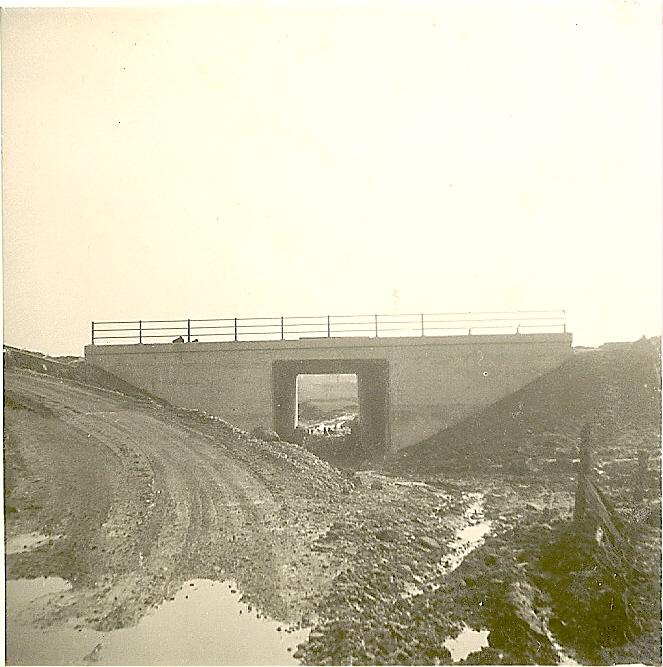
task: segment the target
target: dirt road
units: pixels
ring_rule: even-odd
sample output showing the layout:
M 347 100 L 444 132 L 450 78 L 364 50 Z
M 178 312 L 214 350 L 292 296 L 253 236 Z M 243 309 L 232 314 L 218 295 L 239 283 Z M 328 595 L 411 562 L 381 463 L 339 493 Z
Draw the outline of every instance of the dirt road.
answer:
M 184 581 L 234 581 L 243 599 L 261 613 L 284 624 L 282 629 L 311 628 L 308 641 L 291 651 L 294 658 L 308 664 L 450 664 L 454 659 L 446 641 L 462 632 L 490 635 L 469 659 L 485 664 L 554 664 L 566 654 L 550 631 L 550 620 L 561 634 L 567 623 L 568 610 L 549 612 L 555 593 L 548 590 L 541 556 L 567 527 L 572 508 L 573 476 L 565 471 L 549 479 L 539 474 L 460 473 L 422 479 L 384 476 L 373 470 L 354 473 L 338 470 L 295 444 L 258 440 L 220 420 L 165 405 L 131 388 L 124 394 L 81 383 L 39 364 L 43 372 L 16 367 L 5 368 L 5 502 L 7 538 L 33 532 L 51 537 L 31 549 L 7 555 L 7 578 L 61 577 L 72 585 L 33 608 L 30 623 L 39 623 L 48 632 L 63 626 L 106 631 L 134 626 L 152 610 L 179 595 Z M 655 624 L 628 637 L 593 635 L 601 640 L 589 650 L 580 639 L 568 638 L 587 660 L 659 661 L 660 633 Z M 660 545 L 660 530 L 642 525 L 643 549 L 653 563 L 631 592 L 636 619 L 656 619 L 660 609 L 660 570 L 654 561 Z M 85 368 L 85 382 L 95 382 L 94 369 Z M 99 383 L 113 387 L 112 378 L 104 377 Z M 596 617 L 606 621 L 603 607 Z M 605 591 L 610 579 L 598 583 Z
M 469 522 L 463 514 L 474 498 L 461 492 L 455 499 L 425 485 L 410 487 L 368 472 L 360 476 L 338 471 L 299 447 L 287 443 L 258 441 L 222 422 L 181 410 L 29 371 L 17 369 L 6 371 L 5 452 L 7 523 L 7 537 L 33 531 L 60 537 L 27 552 L 7 556 L 8 578 L 59 576 L 72 583 L 72 588 L 49 603 L 40 620 L 48 625 L 74 618 L 83 626 L 105 631 L 134 624 L 150 609 L 173 595 L 189 579 L 236 580 L 243 595 L 269 617 L 295 625 L 314 625 L 336 601 L 338 576 L 380 570 L 388 580 L 378 594 L 387 603 L 418 582 L 433 579 L 447 539 Z
M 242 576 L 249 595 L 252 589 L 260 590 L 261 604 L 270 615 L 294 621 L 308 605 L 301 591 L 308 586 L 323 592 L 331 576 L 325 563 L 302 557 L 302 528 L 286 530 L 287 518 L 263 481 L 235 459 L 224 446 L 183 423 L 176 423 L 166 410 L 133 402 L 112 394 L 69 384 L 46 376 L 19 372 L 6 375 L 6 388 L 17 401 L 34 409 L 7 410 L 8 458 L 16 483 L 7 502 L 21 510 L 10 524 L 12 531 L 36 530 L 62 536 L 48 548 L 9 560 L 9 576 L 59 575 L 76 585 L 49 613 L 80 616 L 102 630 L 134 623 L 147 609 L 173 594 L 185 580 L 193 577 L 219 579 L 222 572 L 238 574 L 246 567 L 251 574 Z M 297 587 L 287 585 L 293 560 L 297 560 Z

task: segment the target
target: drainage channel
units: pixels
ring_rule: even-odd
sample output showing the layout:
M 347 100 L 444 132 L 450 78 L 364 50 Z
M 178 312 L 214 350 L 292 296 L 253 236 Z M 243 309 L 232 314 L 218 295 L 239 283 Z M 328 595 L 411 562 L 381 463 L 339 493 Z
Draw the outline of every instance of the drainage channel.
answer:
M 50 578 L 7 580 L 7 663 L 18 665 L 53 664 L 162 665 L 170 664 L 267 665 L 299 664 L 292 656 L 298 645 L 307 639 L 309 629 L 297 630 L 265 618 L 241 601 L 233 583 L 196 579 L 186 582 L 175 596 L 144 617 L 136 626 L 105 632 L 88 629 L 76 630 L 73 622 L 44 629 L 31 622 L 31 609 L 45 605 L 53 597 L 71 588 L 64 579 Z

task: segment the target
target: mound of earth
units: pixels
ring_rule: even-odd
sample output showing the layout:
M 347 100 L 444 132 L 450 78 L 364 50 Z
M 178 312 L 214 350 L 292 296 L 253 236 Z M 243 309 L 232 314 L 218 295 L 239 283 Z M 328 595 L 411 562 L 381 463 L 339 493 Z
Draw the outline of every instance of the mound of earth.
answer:
M 597 462 L 605 462 L 605 480 L 617 476 L 608 484 L 625 490 L 638 451 L 647 450 L 657 463 L 650 466 L 649 489 L 659 487 L 660 471 L 661 386 L 660 339 L 643 339 L 633 343 L 606 345 L 599 349 L 577 352 L 563 365 L 507 397 L 419 444 L 399 453 L 387 466 L 392 472 L 429 474 L 486 470 L 502 470 L 508 473 L 539 474 L 556 473 L 567 476 L 572 471 L 578 437 L 584 423 L 589 423 L 592 431 L 592 444 Z M 626 470 L 614 467 L 613 463 L 627 463 Z
M 28 370 L 91 387 L 104 389 L 133 398 L 160 404 L 166 404 L 161 399 L 157 399 L 146 392 L 110 373 L 88 362 L 82 357 L 51 357 L 38 352 L 25 350 L 5 345 L 3 349 L 3 367 L 5 371 L 17 369 L 23 369 Z

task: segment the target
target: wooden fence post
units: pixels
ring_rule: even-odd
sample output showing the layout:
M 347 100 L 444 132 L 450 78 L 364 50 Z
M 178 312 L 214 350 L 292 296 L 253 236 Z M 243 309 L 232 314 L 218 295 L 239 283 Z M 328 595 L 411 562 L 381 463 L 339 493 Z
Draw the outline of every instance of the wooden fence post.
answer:
M 587 506 L 587 485 L 591 483 L 592 463 L 590 436 L 590 423 L 585 423 L 582 428 L 579 447 L 580 451 L 580 459 L 574 510 L 574 521 L 579 522 L 584 518 Z

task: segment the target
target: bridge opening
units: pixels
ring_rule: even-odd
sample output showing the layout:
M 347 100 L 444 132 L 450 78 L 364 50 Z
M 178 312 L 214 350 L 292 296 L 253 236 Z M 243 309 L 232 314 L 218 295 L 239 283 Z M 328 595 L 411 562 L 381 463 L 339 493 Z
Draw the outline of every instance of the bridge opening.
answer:
M 388 362 L 384 360 L 341 360 L 307 359 L 274 361 L 272 371 L 274 429 L 283 439 L 299 441 L 320 456 L 332 460 L 336 458 L 347 459 L 352 463 L 381 459 L 389 448 Z
M 358 382 L 356 374 L 299 374 L 297 378 L 297 426 L 309 435 L 325 435 L 338 437 L 350 435 L 353 425 L 357 431 L 359 420 Z

